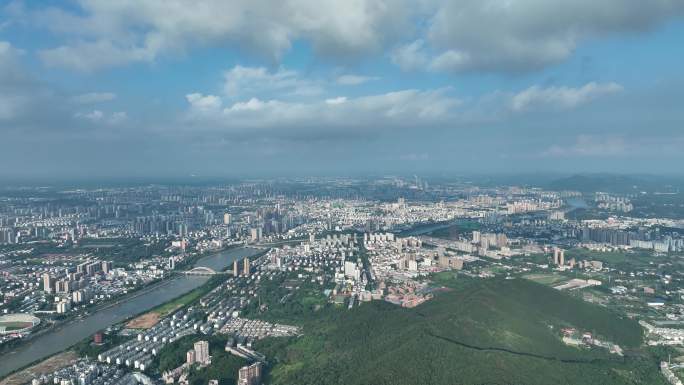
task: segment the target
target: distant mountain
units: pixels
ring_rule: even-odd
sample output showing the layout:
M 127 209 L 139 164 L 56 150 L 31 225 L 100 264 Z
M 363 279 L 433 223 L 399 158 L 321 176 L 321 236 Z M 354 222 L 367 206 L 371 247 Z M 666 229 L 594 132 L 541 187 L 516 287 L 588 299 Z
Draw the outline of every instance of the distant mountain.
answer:
M 581 174 L 554 180 L 549 183 L 548 188 L 555 190 L 574 190 L 584 192 L 595 192 L 599 191 L 604 192 L 626 194 L 635 194 L 643 191 L 650 192 L 658 191 L 665 192 L 681 189 L 684 185 L 684 181 L 682 178 L 647 175 L 594 174 Z

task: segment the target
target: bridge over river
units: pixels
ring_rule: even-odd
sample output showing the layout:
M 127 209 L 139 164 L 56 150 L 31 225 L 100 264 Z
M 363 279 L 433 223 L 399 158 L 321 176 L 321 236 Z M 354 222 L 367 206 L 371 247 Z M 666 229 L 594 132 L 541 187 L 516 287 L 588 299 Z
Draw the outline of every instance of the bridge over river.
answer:
M 204 276 L 222 274 L 232 274 L 232 271 L 216 271 L 208 267 L 201 266 L 182 272 L 186 275 L 195 275 Z
M 101 307 L 90 309 L 91 314 L 58 325 L 22 342 L 16 347 L 9 351 L 3 351 L 0 363 L 0 379 L 13 371 L 23 367 L 35 361 L 40 360 L 59 352 L 69 347 L 99 331 L 182 295 L 204 284 L 213 275 L 231 267 L 234 260 L 239 260 L 256 255 L 263 250 L 245 247 L 237 247 L 203 257 L 196 262 L 192 270 L 188 270 L 193 274 L 179 275 L 165 280 L 158 284 L 142 290 Z

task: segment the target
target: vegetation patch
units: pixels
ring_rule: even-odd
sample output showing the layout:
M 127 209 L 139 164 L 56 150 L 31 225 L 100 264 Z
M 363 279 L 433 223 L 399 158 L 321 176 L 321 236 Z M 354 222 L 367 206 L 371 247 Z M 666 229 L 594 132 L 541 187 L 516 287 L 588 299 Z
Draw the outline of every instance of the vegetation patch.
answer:
M 620 357 L 599 349 L 577 349 L 564 345 L 560 338 L 560 327 L 570 326 L 591 331 L 596 335 L 632 350 L 638 349 L 642 340 L 641 328 L 635 321 L 621 317 L 600 306 L 589 304 L 548 287 L 525 279 L 506 280 L 502 279 L 476 280 L 459 276 L 454 280 L 452 272 L 451 279 L 447 274 L 436 275 L 436 282 L 454 290 L 439 293 L 435 299 L 413 309 L 402 308 L 380 301 L 365 303 L 351 310 L 328 307 L 310 317 L 304 329 L 304 336 L 290 339 L 270 338 L 258 342 L 256 348 L 269 357 L 269 384 L 452 384 L 501 383 L 501 378 L 506 378 L 508 384 L 545 384 L 552 383 L 575 384 L 595 383 L 606 384 L 661 384 L 662 379 L 657 369 L 647 360 L 632 356 Z

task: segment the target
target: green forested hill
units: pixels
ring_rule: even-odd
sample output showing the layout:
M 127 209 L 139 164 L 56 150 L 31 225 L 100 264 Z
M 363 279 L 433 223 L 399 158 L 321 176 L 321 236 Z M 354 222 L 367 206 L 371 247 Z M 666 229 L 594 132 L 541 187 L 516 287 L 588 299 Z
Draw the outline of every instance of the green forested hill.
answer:
M 268 384 L 559 384 L 664 384 L 655 360 L 639 355 L 637 349 L 641 342 L 641 329 L 635 321 L 618 317 L 606 309 L 585 303 L 542 285 L 524 280 L 509 280 L 497 279 L 472 281 L 455 286 L 453 291 L 438 294 L 435 299 L 414 309 L 404 309 L 382 302 L 367 303 L 350 311 L 340 309 L 323 312 L 305 328 L 305 335 L 295 339 L 271 339 L 260 342 L 258 348 L 271 358 Z M 573 326 L 596 334 L 630 349 L 626 358 L 610 355 L 604 350 L 579 349 L 566 346 L 560 340 L 558 329 L 564 326 Z

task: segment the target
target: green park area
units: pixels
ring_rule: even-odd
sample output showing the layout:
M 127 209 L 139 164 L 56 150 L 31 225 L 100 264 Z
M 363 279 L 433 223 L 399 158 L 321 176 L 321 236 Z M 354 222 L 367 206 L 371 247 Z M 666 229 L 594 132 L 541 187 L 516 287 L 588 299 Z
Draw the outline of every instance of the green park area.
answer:
M 437 294 L 435 299 L 413 309 L 407 309 L 379 301 L 365 303 L 351 310 L 328 306 L 317 312 L 310 313 L 304 323 L 304 335 L 296 338 L 270 338 L 257 343 L 256 348 L 269 357 L 268 384 L 454 384 L 499 383 L 505 377 L 507 384 L 664 384 L 655 360 L 642 350 L 642 330 L 636 321 L 622 317 L 601 306 L 590 304 L 544 285 L 524 279 L 503 279 L 477 280 L 451 274 L 434 276 L 435 283 L 452 289 Z M 612 355 L 603 349 L 570 347 L 561 342 L 560 331 L 564 326 L 590 331 L 604 340 L 619 344 L 628 353 L 623 357 Z

